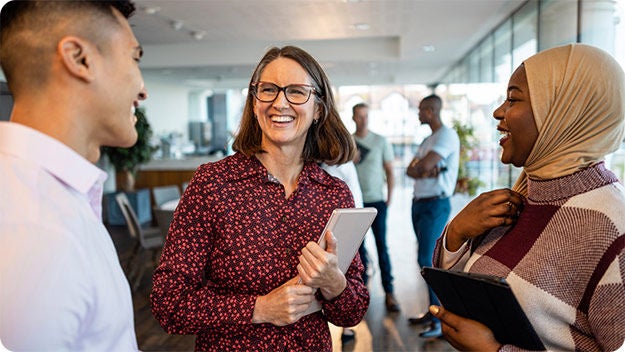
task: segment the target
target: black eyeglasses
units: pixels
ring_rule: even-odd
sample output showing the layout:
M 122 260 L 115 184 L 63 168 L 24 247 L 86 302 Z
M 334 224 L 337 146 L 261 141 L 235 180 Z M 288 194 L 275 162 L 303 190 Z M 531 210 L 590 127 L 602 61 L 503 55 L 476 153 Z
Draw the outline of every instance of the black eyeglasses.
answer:
M 268 103 L 274 101 L 282 90 L 286 98 L 289 103 L 297 105 L 305 104 L 309 100 L 312 93 L 317 94 L 316 90 L 312 85 L 300 84 L 292 84 L 285 87 L 281 87 L 272 83 L 259 81 L 251 84 L 250 90 L 256 99 L 262 102 Z

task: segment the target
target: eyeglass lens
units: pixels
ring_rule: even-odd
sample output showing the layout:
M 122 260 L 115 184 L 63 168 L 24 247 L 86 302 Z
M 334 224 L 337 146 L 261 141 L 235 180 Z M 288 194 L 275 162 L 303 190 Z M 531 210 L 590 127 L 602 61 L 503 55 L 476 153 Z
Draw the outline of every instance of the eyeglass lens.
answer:
M 291 103 L 297 105 L 306 103 L 309 99 L 312 92 L 315 89 L 306 85 L 291 85 L 284 87 L 280 87 L 272 83 L 266 82 L 258 82 L 254 90 L 254 94 L 257 99 L 263 102 L 273 102 L 277 97 L 281 91 L 283 91 L 287 100 Z

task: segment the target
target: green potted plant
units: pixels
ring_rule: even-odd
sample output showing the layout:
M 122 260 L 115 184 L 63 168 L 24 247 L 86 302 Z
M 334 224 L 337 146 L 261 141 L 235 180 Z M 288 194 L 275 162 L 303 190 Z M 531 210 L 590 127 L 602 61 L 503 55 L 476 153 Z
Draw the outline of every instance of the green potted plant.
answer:
M 116 172 L 117 189 L 122 190 L 127 192 L 134 191 L 134 182 L 138 166 L 151 160 L 152 154 L 156 151 L 157 147 L 150 145 L 150 140 L 153 134 L 152 129 L 146 117 L 144 108 L 140 107 L 135 110 L 135 115 L 137 119 L 135 126 L 138 136 L 136 144 L 130 148 L 110 147 L 104 147 L 102 152 L 107 155 Z
M 459 169 L 455 192 L 458 193 L 464 193 L 473 196 L 477 193 L 477 189 L 484 184 L 476 177 L 470 177 L 466 164 L 470 159 L 470 152 L 475 147 L 476 143 L 472 126 L 462 124 L 459 120 L 453 120 L 453 129 L 457 132 L 460 142 Z

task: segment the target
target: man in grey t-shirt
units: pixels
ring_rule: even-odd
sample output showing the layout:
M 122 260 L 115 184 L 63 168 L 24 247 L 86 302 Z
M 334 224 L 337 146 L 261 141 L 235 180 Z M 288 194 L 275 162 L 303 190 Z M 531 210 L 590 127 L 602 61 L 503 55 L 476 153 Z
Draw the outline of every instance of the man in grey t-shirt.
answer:
M 387 209 L 390 204 L 394 184 L 393 169 L 392 163 L 393 159 L 393 152 L 391 146 L 384 137 L 368 130 L 368 113 L 369 109 L 366 104 L 361 103 L 353 106 L 353 119 L 356 124 L 356 130 L 354 138 L 358 148 L 359 154 L 355 163 L 363 195 L 363 203 L 365 207 L 373 207 L 377 209 L 378 213 L 371 227 L 375 239 L 382 282 L 385 293 L 385 304 L 388 311 L 397 312 L 401 309 L 393 293 L 393 279 L 391 271 L 391 264 L 386 243 L 386 227 Z M 361 256 L 366 266 L 366 260 L 363 255 L 364 246 L 361 246 Z

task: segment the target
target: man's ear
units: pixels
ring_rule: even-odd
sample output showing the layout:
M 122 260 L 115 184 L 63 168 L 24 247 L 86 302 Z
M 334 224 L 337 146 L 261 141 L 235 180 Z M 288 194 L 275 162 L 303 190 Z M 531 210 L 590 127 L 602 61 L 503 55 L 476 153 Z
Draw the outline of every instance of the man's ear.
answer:
M 61 58 L 61 62 L 70 74 L 78 78 L 88 82 L 94 80 L 93 53 L 93 46 L 84 40 L 73 36 L 67 36 L 60 40 L 57 47 L 57 51 Z

